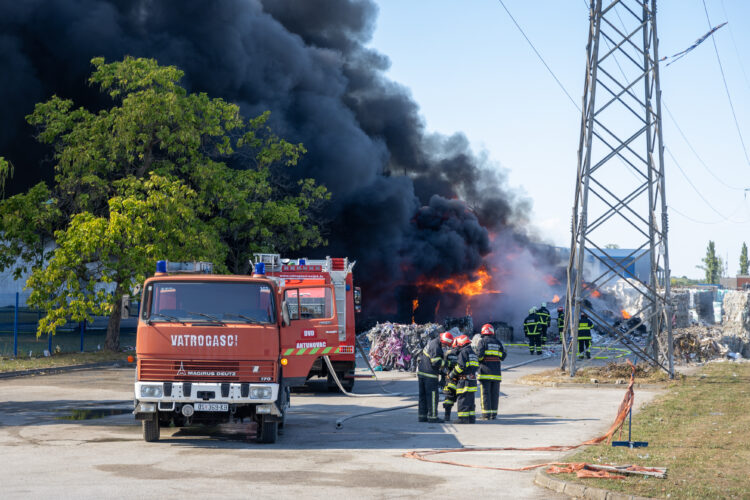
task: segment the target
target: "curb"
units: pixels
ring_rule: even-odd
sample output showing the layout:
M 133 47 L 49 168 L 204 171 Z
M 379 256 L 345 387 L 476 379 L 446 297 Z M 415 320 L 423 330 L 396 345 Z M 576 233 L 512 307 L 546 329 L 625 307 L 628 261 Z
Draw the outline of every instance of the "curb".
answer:
M 542 469 L 537 471 L 533 482 L 539 486 L 567 495 L 572 498 L 580 498 L 590 500 L 652 500 L 648 497 L 644 497 L 616 492 L 600 488 L 589 487 L 582 484 L 565 481 L 551 476 Z
M 131 364 L 126 361 L 111 361 L 107 362 L 93 363 L 87 364 L 56 367 L 37 369 L 18 371 L 0 373 L 0 379 L 5 379 L 14 378 L 37 375 L 51 375 L 76 371 L 80 371 L 106 367 L 126 367 Z

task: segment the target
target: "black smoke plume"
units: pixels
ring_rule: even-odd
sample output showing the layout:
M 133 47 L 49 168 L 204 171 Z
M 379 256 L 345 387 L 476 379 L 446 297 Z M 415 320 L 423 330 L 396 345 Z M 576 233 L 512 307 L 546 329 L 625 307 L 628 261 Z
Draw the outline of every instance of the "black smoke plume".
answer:
M 429 134 L 408 89 L 384 77 L 389 58 L 367 47 L 377 21 L 377 5 L 368 0 L 0 0 L 0 100 L 4 108 L 0 118 L 0 152 L 17 167 L 10 193 L 23 191 L 41 179 L 51 179 L 50 151 L 36 143 L 23 117 L 32 111 L 34 104 L 56 94 L 93 109 L 102 104 L 96 90 L 86 86 L 92 56 L 104 56 L 109 62 L 128 56 L 156 58 L 161 64 L 176 65 L 186 72 L 185 84 L 191 91 L 203 91 L 239 104 L 247 117 L 270 109 L 274 131 L 289 140 L 303 142 L 308 150 L 297 175 L 316 178 L 334 193 L 329 211 L 328 248 L 308 252 L 309 256 L 344 255 L 357 260 L 356 277 L 363 286 L 371 314 L 394 298 L 393 288 L 422 276 L 442 278 L 457 274 L 472 275 L 492 249 L 490 233 L 506 234 L 514 241 L 525 241 L 523 226 L 529 206 L 506 187 L 504 176 L 473 152 L 462 133 L 448 137 Z

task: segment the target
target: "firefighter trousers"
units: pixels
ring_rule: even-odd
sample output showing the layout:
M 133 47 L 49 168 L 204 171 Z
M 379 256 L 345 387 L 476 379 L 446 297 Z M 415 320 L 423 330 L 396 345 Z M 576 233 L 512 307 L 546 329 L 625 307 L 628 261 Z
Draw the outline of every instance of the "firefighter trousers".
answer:
M 578 357 L 583 358 L 585 353 L 586 358 L 590 359 L 591 355 L 590 350 L 591 338 L 578 338 Z
M 495 419 L 498 412 L 500 380 L 490 380 L 480 379 L 479 384 L 480 400 L 483 418 L 488 419 Z
M 457 408 L 457 417 L 464 419 L 475 419 L 475 396 L 477 389 L 477 383 L 476 379 L 471 379 L 463 378 L 458 381 L 456 392 L 457 394 L 456 402 Z
M 438 417 L 437 408 L 439 397 L 438 391 L 439 389 L 439 383 L 437 375 L 433 378 L 428 376 L 418 375 L 419 393 L 418 417 L 421 422 L 424 419 L 435 419 Z
M 535 334 L 529 334 L 528 337 L 529 350 L 530 354 L 535 354 L 533 353 L 542 354 L 541 333 Z
M 456 396 L 457 385 L 455 381 L 448 379 L 443 389 L 443 393 L 445 397 L 443 403 L 443 407 L 446 411 L 450 411 L 455 403 L 457 395 Z

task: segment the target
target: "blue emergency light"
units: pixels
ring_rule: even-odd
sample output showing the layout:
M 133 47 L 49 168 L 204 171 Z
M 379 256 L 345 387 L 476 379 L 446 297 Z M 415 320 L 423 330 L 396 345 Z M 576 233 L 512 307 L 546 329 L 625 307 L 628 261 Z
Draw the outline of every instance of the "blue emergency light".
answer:
M 306 259 L 299 259 L 298 264 L 299 265 L 303 266 L 306 265 Z
M 265 275 L 265 263 L 261 262 L 259 262 L 255 264 L 255 274 L 261 275 Z
M 156 273 L 166 273 L 167 271 L 167 261 L 165 260 L 158 260 L 156 264 Z

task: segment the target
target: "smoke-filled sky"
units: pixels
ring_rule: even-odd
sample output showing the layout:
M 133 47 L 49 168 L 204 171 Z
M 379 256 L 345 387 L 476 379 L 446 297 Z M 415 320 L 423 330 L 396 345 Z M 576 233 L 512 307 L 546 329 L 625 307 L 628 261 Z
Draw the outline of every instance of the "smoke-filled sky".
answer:
M 0 101 L 5 105 L 0 120 L 0 152 L 17 167 L 10 191 L 20 192 L 42 178 L 50 179 L 49 151 L 37 144 L 24 120 L 35 104 L 55 94 L 86 106 L 102 104 L 95 90 L 86 86 L 92 56 L 103 56 L 111 62 L 127 55 L 156 58 L 161 64 L 176 65 L 186 72 L 184 83 L 191 91 L 203 91 L 239 104 L 247 117 L 271 110 L 271 126 L 287 140 L 303 142 L 308 152 L 299 167 L 299 175 L 313 177 L 333 192 L 328 238 L 331 245 L 320 252 L 357 259 L 357 275 L 372 297 L 391 292 L 395 285 L 423 275 L 440 278 L 473 273 L 491 251 L 490 233 L 499 233 L 523 246 L 527 240 L 527 215 L 531 204 L 507 186 L 505 173 L 489 163 L 485 155 L 475 153 L 461 132 L 442 135 L 427 132 L 420 110 L 408 88 L 384 76 L 390 65 L 388 56 L 368 47 L 377 22 L 378 8 L 371 0 L 220 0 L 216 1 L 30 0 L 20 2 L 0 1 Z

